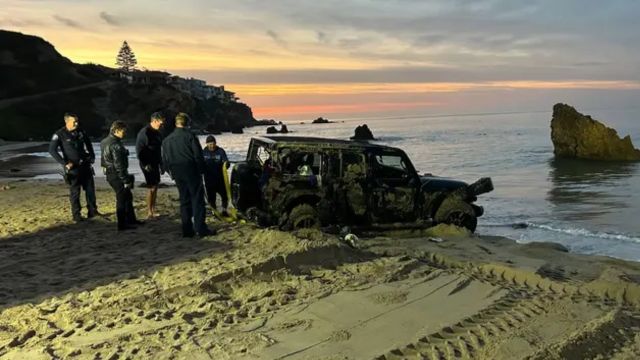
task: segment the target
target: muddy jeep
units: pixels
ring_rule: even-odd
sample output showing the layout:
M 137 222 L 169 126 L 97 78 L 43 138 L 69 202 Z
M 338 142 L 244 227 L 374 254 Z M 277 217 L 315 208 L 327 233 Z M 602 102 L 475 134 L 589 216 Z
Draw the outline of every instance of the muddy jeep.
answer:
M 367 143 L 323 138 L 282 136 L 252 137 L 246 160 L 235 165 L 230 178 L 233 205 L 242 213 L 264 226 L 278 225 L 282 229 L 292 229 L 332 225 L 369 226 L 391 223 L 395 226 L 423 224 L 427 226 L 442 223 L 454 224 L 474 231 L 477 225 L 477 218 L 483 214 L 483 208 L 474 204 L 478 195 L 494 190 L 490 178 L 483 178 L 470 185 L 465 182 L 433 176 L 420 176 L 403 150 L 392 147 Z

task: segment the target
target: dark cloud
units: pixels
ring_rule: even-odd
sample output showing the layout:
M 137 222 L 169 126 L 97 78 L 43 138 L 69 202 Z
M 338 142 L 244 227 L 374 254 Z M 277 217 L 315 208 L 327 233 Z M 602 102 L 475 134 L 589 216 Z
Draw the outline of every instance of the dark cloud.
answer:
M 329 43 L 329 39 L 326 33 L 322 31 L 317 31 L 316 34 L 316 38 L 318 43 L 324 44 L 328 44 Z
M 77 29 L 81 29 L 83 28 L 79 23 L 74 20 L 57 15 L 54 15 L 53 18 L 60 23 L 69 27 L 75 28 Z
M 122 24 L 122 20 L 115 16 L 107 13 L 108 12 L 102 11 L 99 15 L 102 20 L 108 24 L 114 26 L 121 26 Z
M 288 46 L 287 42 L 282 39 L 279 34 L 272 30 L 267 30 L 266 33 L 275 43 L 284 48 L 288 48 Z
M 188 70 L 189 73 L 199 77 L 214 78 L 220 83 L 243 83 L 247 84 L 268 83 L 296 83 L 303 84 L 326 83 L 413 83 L 466 82 L 525 81 L 539 81 L 582 80 L 587 79 L 595 81 L 640 81 L 640 72 L 636 72 L 636 76 L 629 76 L 626 69 L 621 68 L 617 71 L 612 71 L 605 67 L 598 68 L 572 65 L 562 66 L 540 65 L 527 66 L 511 65 L 494 66 L 490 65 L 480 65 L 473 68 L 463 67 L 409 66 L 386 67 L 376 69 L 356 70 L 321 69 L 307 70 L 292 69 L 264 71 L 260 70 L 213 71 L 199 70 Z M 634 70 L 638 70 L 639 64 L 635 64 Z

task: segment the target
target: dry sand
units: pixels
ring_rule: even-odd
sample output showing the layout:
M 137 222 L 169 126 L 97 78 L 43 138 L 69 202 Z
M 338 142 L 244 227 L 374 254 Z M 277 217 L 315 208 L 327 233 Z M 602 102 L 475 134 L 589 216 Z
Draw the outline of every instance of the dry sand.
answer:
M 0 186 L 0 358 L 15 359 L 417 359 L 636 359 L 640 357 L 640 264 L 601 257 L 575 255 L 552 243 L 519 245 L 505 238 L 474 237 L 456 228 L 441 226 L 431 230 L 372 234 L 358 241 L 358 250 L 345 245 L 335 237 L 311 230 L 286 233 L 249 224 L 209 223 L 220 231 L 217 236 L 185 240 L 180 237 L 175 188 L 161 189 L 159 210 L 166 215 L 130 233 L 115 232 L 113 193 L 101 183 L 98 187 L 98 206 L 108 216 L 80 224 L 70 223 L 67 188 L 59 181 L 0 181 Z M 142 215 L 144 190 L 135 189 L 136 208 Z M 444 242 L 428 241 L 436 236 Z

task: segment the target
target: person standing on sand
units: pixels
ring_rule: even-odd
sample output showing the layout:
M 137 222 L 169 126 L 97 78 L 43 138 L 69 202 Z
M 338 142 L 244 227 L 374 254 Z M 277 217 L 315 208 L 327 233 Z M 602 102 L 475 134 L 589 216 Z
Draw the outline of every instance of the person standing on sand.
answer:
M 128 173 L 128 157 L 129 153 L 120 140 L 125 137 L 127 125 L 121 121 L 114 121 L 110 129 L 110 133 L 101 143 L 101 164 L 103 168 L 108 182 L 115 192 L 116 196 L 116 205 L 117 227 L 118 231 L 134 229 L 136 225 L 140 225 L 144 223 L 137 220 L 135 214 L 133 203 L 133 196 L 131 190 L 134 185 L 134 177 Z
M 156 203 L 158 187 L 162 170 L 162 161 L 161 148 L 163 139 L 160 130 L 165 120 L 163 115 L 158 112 L 154 112 L 150 118 L 150 123 L 141 129 L 137 135 L 136 144 L 136 152 L 146 183 L 148 189 L 147 200 L 148 217 L 149 219 L 159 216 L 156 211 Z
M 87 218 L 92 218 L 100 214 L 97 209 L 94 178 L 94 173 L 92 165 L 95 161 L 95 154 L 89 137 L 83 130 L 79 128 L 79 120 L 77 115 L 70 113 L 65 113 L 64 118 L 65 126 L 56 131 L 52 137 L 49 146 L 49 152 L 54 159 L 63 166 L 64 178 L 70 189 L 70 201 L 73 220 L 76 222 L 80 222 L 84 220 L 81 214 L 80 196 L 81 188 L 85 190 L 86 204 L 88 211 Z
M 223 166 L 226 166 L 228 159 L 225 150 L 217 145 L 216 140 L 214 136 L 209 135 L 206 139 L 206 144 L 203 150 L 203 154 L 205 162 L 204 180 L 205 184 L 207 198 L 210 205 L 215 211 L 216 207 L 216 194 L 220 194 L 222 210 L 222 216 L 228 216 L 227 210 L 228 202 L 227 193 L 224 181 L 223 172 Z
M 179 191 L 182 228 L 183 237 L 193 237 L 196 232 L 202 237 L 215 234 L 216 232 L 208 228 L 205 222 L 206 216 L 205 212 L 204 191 L 202 180 L 205 165 L 201 147 L 196 136 L 189 131 L 190 123 L 190 117 L 185 113 L 178 113 L 175 118 L 175 130 L 162 142 L 162 162 L 165 169 L 174 180 Z

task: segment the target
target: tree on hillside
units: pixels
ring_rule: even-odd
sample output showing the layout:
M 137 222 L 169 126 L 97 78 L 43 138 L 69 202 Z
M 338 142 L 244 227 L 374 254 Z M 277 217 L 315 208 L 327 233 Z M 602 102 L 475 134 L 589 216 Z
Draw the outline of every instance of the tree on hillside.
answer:
M 137 61 L 134 53 L 125 40 L 120 49 L 116 59 L 116 63 L 121 70 L 128 72 L 133 70 L 137 66 Z

